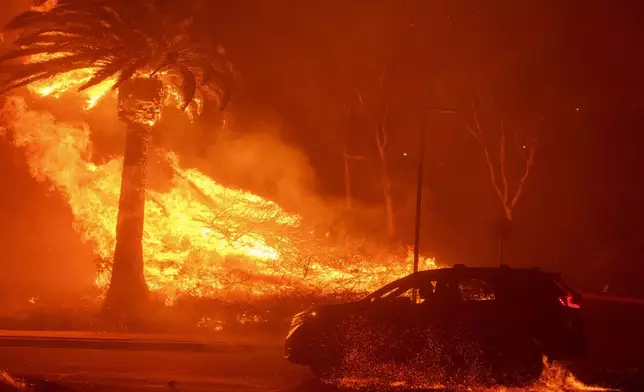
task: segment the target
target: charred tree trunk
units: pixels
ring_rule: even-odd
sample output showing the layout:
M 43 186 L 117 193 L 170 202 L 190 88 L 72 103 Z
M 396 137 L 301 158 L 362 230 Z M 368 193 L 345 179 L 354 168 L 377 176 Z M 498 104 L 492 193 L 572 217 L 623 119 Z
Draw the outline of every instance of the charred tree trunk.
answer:
M 133 315 L 139 312 L 139 306 L 147 302 L 148 288 L 144 278 L 144 265 L 142 243 L 144 224 L 145 191 L 150 132 L 149 127 L 129 123 L 127 131 L 116 232 L 116 243 L 111 281 L 107 294 L 105 305 L 108 310 L 118 313 L 121 317 Z
M 376 145 L 381 164 L 381 182 L 385 206 L 386 220 L 387 233 L 390 238 L 394 236 L 395 232 L 395 223 L 392 191 L 391 180 L 389 174 L 388 166 L 386 158 L 387 134 L 384 124 L 384 119 L 383 122 L 376 132 Z
M 159 119 L 162 100 L 162 83 L 156 79 L 133 79 L 122 84 L 119 89 L 118 118 L 127 125 L 126 139 L 116 231 L 116 242 L 111 280 L 104 304 L 104 312 L 121 322 L 128 323 L 144 317 L 143 312 L 148 304 L 149 296 L 148 287 L 145 281 L 142 242 L 143 237 L 147 170 L 151 128 Z
M 352 155 L 348 154 L 347 149 L 347 144 L 344 142 L 343 149 L 344 174 L 345 196 L 346 204 L 345 209 L 349 212 L 352 208 L 353 203 L 352 190 L 352 181 L 350 164 L 350 160 L 362 160 L 366 159 L 362 156 L 356 155 Z
M 393 237 L 395 234 L 395 224 L 392 191 L 391 181 L 389 175 L 388 166 L 386 162 L 384 155 L 381 159 L 382 167 L 382 171 L 381 180 L 385 205 L 386 220 L 387 228 L 387 233 L 389 237 Z

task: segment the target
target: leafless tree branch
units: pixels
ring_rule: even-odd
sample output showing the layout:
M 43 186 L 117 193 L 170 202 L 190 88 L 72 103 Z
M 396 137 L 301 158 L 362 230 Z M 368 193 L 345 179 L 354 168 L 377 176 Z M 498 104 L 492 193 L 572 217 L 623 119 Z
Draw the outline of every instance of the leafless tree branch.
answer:
M 536 152 L 536 140 L 529 146 L 529 153 L 528 157 L 525 161 L 525 167 L 524 172 L 519 182 L 514 196 L 511 202 L 510 207 L 512 210 L 517 203 L 523 191 L 525 183 L 530 174 L 533 165 Z
M 474 138 L 480 142 L 483 150 L 485 160 L 488 167 L 491 182 L 501 202 L 505 200 L 502 192 L 497 180 L 496 170 L 490 154 L 489 148 L 484 136 L 483 130 L 479 120 L 478 111 L 474 102 L 472 100 L 472 112 L 475 128 L 472 128 L 469 124 L 465 124 L 466 128 Z
M 499 138 L 498 162 L 500 179 L 497 176 L 497 170 L 490 153 L 490 149 L 485 137 L 485 133 L 480 121 L 476 104 L 472 101 L 472 115 L 474 127 L 466 123 L 465 126 L 466 130 L 481 144 L 485 160 L 488 167 L 491 182 L 503 207 L 506 218 L 511 221 L 513 217 L 513 211 L 524 190 L 526 181 L 530 175 L 535 159 L 538 137 L 534 137 L 530 143 L 526 142 L 521 143 L 516 132 L 513 132 L 515 145 L 518 153 L 522 156 L 525 164 L 522 174 L 513 190 L 510 189 L 510 179 L 508 176 L 508 167 L 507 142 L 506 135 L 507 131 L 504 120 L 501 123 L 501 130 Z M 539 122 L 543 121 L 544 115 L 539 118 Z M 524 150 L 527 150 L 527 154 L 523 153 Z
M 508 180 L 506 172 L 506 146 L 505 131 L 504 122 L 502 122 L 501 129 L 501 134 L 499 140 L 499 165 L 501 174 L 501 178 L 503 187 L 503 193 L 502 202 L 507 206 L 508 196 Z

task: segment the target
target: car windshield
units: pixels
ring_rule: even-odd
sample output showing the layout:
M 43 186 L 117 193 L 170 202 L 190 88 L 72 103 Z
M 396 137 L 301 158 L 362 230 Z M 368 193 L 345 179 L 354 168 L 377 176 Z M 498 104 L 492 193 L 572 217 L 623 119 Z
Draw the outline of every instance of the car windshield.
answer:
M 363 301 L 369 301 L 371 302 L 389 299 L 391 299 L 401 295 L 408 291 L 413 287 L 416 282 L 416 280 L 411 277 L 406 277 L 388 284 L 384 286 L 363 298 Z

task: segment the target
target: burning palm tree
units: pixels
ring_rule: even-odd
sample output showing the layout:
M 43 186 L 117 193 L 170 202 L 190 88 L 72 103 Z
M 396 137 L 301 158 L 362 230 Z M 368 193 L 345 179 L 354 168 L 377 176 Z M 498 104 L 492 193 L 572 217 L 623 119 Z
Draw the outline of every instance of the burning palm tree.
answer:
M 178 92 L 183 111 L 209 99 L 217 101 L 221 109 L 225 107 L 234 72 L 221 47 L 208 45 L 205 37 L 197 34 L 194 21 L 185 11 L 186 3 L 163 0 L 52 0 L 14 18 L 5 28 L 4 32 L 15 35 L 15 48 L 0 57 L 0 94 L 54 78 L 66 73 L 80 70 L 91 71 L 79 87 L 80 91 L 108 83 L 118 96 L 118 117 L 127 127 L 112 275 L 104 307 L 106 311 L 120 317 L 129 317 L 140 311 L 148 297 L 148 288 L 143 275 L 143 257 L 142 244 L 147 164 L 151 128 L 158 122 L 167 93 Z

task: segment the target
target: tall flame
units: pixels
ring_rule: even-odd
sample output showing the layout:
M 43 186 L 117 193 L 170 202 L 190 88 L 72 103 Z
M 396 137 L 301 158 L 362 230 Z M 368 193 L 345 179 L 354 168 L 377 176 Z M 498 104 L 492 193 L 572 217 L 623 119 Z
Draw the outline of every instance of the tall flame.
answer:
M 183 168 L 174 153 L 157 150 L 171 174 L 169 190 L 161 191 L 149 189 L 147 195 L 143 244 L 145 263 L 145 277 L 149 287 L 171 299 L 183 293 L 199 296 L 260 295 L 291 290 L 313 289 L 323 291 L 346 290 L 370 290 L 411 271 L 411 254 L 401 257 L 385 253 L 373 260 L 350 249 L 317 239 L 299 215 L 284 211 L 279 205 L 246 191 L 224 187 L 196 169 Z M 25 151 L 31 173 L 37 180 L 49 182 L 67 198 L 75 219 L 75 227 L 85 241 L 90 242 L 101 261 L 97 282 L 101 288 L 109 283 L 111 259 L 115 244 L 115 231 L 120 185 L 122 158 L 115 158 L 101 164 L 92 163 L 90 129 L 85 125 L 76 125 L 57 121 L 51 114 L 29 110 L 22 98 L 12 96 L 4 110 L 9 115 L 15 144 Z M 58 97 L 88 80 L 94 70 L 83 69 L 62 74 L 53 80 L 31 85 L 30 91 L 42 96 Z M 106 81 L 82 93 L 90 109 L 111 89 L 111 81 Z M 435 268 L 434 259 L 423 259 L 420 267 Z M 169 89 L 167 103 L 181 104 L 171 97 L 177 92 Z
M 54 79 L 46 80 L 33 83 L 28 86 L 29 91 L 43 97 L 49 96 L 58 97 L 63 93 L 76 88 L 89 81 L 96 71 L 96 68 L 84 68 L 67 72 L 60 75 Z M 84 95 L 86 104 L 84 109 L 91 109 L 106 95 L 111 91 L 111 88 L 115 81 L 115 78 L 110 78 L 86 90 L 82 94 Z M 41 54 L 32 56 L 29 61 L 35 63 L 44 61 L 61 56 L 61 54 Z

